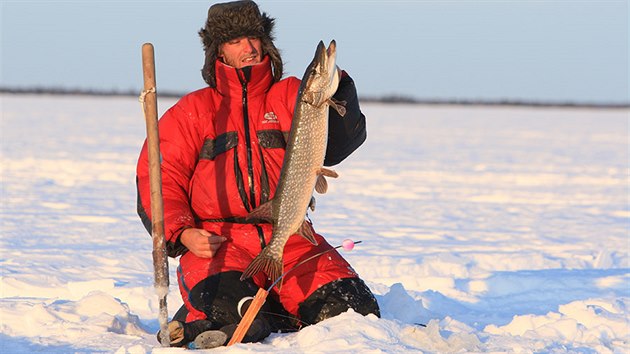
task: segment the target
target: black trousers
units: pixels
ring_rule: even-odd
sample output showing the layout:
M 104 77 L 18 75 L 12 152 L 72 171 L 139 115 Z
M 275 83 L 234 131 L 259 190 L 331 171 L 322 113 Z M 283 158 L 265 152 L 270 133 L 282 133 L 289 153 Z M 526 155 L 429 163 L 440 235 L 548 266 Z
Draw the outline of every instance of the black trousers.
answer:
M 268 297 L 257 318 L 261 318 L 269 323 L 273 331 L 294 331 L 304 326 L 313 324 L 342 313 L 351 308 L 356 312 L 365 315 L 372 313 L 380 318 L 380 310 L 374 296 L 362 280 L 358 278 L 343 278 L 325 285 L 321 287 L 308 297 L 299 307 L 299 318 L 287 312 L 275 298 Z M 190 291 L 190 302 L 193 307 L 205 313 L 209 320 L 213 323 L 212 327 L 218 329 L 226 325 L 238 323 L 241 317 L 237 308 L 239 301 L 245 297 L 254 296 L 258 289 L 251 279 L 240 280 L 241 272 L 231 271 L 214 275 L 203 280 Z M 182 306 L 172 319 L 184 322 L 188 311 Z

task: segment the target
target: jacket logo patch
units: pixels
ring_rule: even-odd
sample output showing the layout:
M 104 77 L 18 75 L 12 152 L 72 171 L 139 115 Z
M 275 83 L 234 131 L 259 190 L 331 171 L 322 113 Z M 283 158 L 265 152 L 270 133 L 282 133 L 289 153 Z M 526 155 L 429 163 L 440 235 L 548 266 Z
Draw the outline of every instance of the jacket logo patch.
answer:
M 268 112 L 264 114 L 263 121 L 262 123 L 264 124 L 275 123 L 279 123 L 278 117 L 276 116 L 274 112 Z

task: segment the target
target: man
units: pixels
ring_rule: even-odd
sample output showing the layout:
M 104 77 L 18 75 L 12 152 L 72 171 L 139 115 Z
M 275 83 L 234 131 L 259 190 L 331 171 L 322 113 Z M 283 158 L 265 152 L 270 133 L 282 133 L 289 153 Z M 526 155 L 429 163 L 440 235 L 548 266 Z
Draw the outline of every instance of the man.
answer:
M 248 279 L 240 280 L 243 271 L 270 240 L 271 224 L 250 224 L 244 219 L 253 209 L 272 198 L 279 179 L 285 148 L 285 135 L 289 132 L 300 81 L 293 76 L 282 80 L 282 59 L 273 42 L 274 19 L 261 12 L 252 0 L 214 4 L 209 10 L 207 22 L 200 32 L 205 52 L 205 64 L 201 73 L 208 87 L 188 94 L 164 114 L 159 123 L 165 230 L 169 257 L 179 257 L 178 282 L 184 305 L 169 324 L 172 346 L 182 346 L 192 342 L 205 348 L 223 345 L 228 341 L 258 288 L 271 286 L 263 272 Z M 350 266 L 334 249 L 324 256 L 315 258 L 295 269 L 284 278 L 281 290 L 274 288 L 245 338 L 245 342 L 261 341 L 273 331 L 295 330 L 352 309 L 359 313 L 381 315 L 374 296 Z M 366 137 L 365 118 L 360 111 L 354 82 L 342 71 L 339 87 L 333 99 L 346 102 L 346 115 L 342 118 L 332 109 L 329 118 L 329 141 L 324 165 L 338 164 L 361 145 Z M 300 237 L 291 236 L 285 247 L 284 270 L 289 269 L 302 260 L 332 247 L 316 232 L 317 247 Z M 146 228 L 150 231 L 150 197 L 146 143 L 139 158 L 137 173 L 138 195 L 138 212 Z

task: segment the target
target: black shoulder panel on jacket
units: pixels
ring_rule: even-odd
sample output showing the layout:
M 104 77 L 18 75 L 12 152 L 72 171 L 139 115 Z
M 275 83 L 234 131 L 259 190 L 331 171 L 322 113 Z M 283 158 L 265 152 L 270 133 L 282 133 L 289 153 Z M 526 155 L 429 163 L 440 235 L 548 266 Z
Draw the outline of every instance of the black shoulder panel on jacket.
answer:
M 324 164 L 326 166 L 333 166 L 340 163 L 359 147 L 367 138 L 365 117 L 360 110 L 356 88 L 352 79 L 347 75 L 343 75 L 340 81 L 338 89 L 333 98 L 338 101 L 346 101 L 346 114 L 342 118 L 335 109 L 330 107 L 329 120 L 328 144 Z

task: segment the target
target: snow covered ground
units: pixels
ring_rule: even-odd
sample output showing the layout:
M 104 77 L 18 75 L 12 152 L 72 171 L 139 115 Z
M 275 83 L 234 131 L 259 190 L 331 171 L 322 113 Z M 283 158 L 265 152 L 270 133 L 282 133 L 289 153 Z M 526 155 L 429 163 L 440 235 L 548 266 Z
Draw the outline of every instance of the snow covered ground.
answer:
M 262 343 L 218 349 L 214 352 L 387 352 L 533 352 L 626 353 L 630 351 L 630 301 L 629 110 L 475 107 L 440 107 L 364 104 L 363 109 L 368 119 L 368 142 L 337 169 L 341 178 L 331 181 L 329 193 L 318 198 L 318 209 L 312 216 L 316 228 L 335 245 L 347 238 L 364 241 L 346 256 L 375 293 L 382 309 L 383 319 L 349 312 L 293 334 L 274 334 Z M 67 352 L 174 353 L 183 350 L 159 348 L 154 335 L 157 329 L 157 299 L 152 284 L 151 241 L 135 213 L 135 161 L 146 132 L 139 105 L 135 98 L 112 98 L 4 95 L 1 99 L 1 152 L 0 343 L 1 353 Z M 171 315 L 182 304 L 172 275 L 169 302 Z M 175 101 L 160 100 L 161 112 Z

